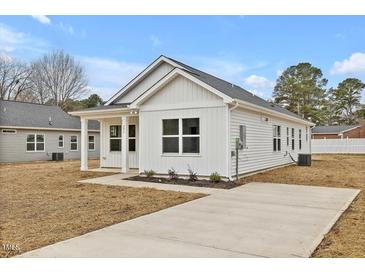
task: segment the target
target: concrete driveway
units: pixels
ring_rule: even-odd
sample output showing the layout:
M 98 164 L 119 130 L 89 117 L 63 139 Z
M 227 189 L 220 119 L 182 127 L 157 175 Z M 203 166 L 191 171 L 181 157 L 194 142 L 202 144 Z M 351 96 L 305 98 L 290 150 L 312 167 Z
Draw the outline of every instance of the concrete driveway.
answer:
M 21 257 L 309 257 L 314 250 L 339 217 L 357 195 L 359 191 L 352 189 L 318 187 L 262 183 L 251 183 L 234 189 L 218 191 L 209 196 L 115 225 L 23 254 Z

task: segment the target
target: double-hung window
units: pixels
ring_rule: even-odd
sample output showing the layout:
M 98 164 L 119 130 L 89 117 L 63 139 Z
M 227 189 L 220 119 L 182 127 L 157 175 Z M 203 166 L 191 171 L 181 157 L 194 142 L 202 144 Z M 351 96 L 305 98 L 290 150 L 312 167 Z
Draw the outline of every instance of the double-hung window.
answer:
M 136 151 L 136 125 L 129 125 L 129 132 L 128 130 L 129 134 L 128 143 L 129 151 L 134 152 Z
M 70 151 L 77 151 L 78 149 L 78 136 L 74 135 L 72 136 L 70 136 Z
M 165 119 L 161 122 L 163 122 L 162 137 L 162 147 L 163 153 L 179 153 L 179 137 L 180 139 L 179 132 L 179 119 Z
M 295 150 L 295 130 L 293 127 L 291 130 L 291 149 L 294 150 Z
M 302 146 L 302 131 L 303 130 L 299 129 L 299 150 L 301 150 Z
M 289 127 L 287 127 L 286 130 L 286 144 L 288 148 L 289 145 Z
M 191 118 L 189 119 L 182 119 L 183 128 L 182 137 L 182 152 L 185 153 L 199 153 L 200 149 L 200 143 L 199 122 L 199 118 Z
M 110 151 L 121 151 L 121 125 L 111 125 L 110 128 Z
M 281 151 L 281 126 L 275 125 L 273 127 L 273 151 Z
M 43 134 L 29 134 L 27 135 L 26 144 L 26 151 L 29 152 L 44 152 L 45 150 L 45 135 Z
M 64 146 L 64 135 L 59 135 L 58 138 L 58 148 L 63 148 Z
M 89 135 L 88 138 L 88 148 L 90 151 L 94 151 L 95 149 L 95 136 L 93 135 Z
M 196 154 L 200 153 L 200 118 L 185 118 L 181 119 L 162 119 L 162 153 L 188 154 Z

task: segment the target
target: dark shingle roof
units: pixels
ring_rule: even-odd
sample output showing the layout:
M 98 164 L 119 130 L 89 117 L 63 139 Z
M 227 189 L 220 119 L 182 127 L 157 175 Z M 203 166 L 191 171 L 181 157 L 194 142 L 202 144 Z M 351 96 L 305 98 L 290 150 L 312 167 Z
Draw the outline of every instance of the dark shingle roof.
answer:
M 80 110 L 84 112 L 87 111 L 103 110 L 110 109 L 118 109 L 127 108 L 130 103 L 124 103 L 122 104 L 116 104 L 106 105 L 102 105 L 95 107 L 84 109 Z
M 0 126 L 11 126 L 28 127 L 43 128 L 56 129 L 60 128 L 65 129 L 80 129 L 81 127 L 80 118 L 71 116 L 65 112 L 58 106 L 52 106 L 30 103 L 15 101 L 6 101 L 0 100 Z M 88 123 L 88 128 L 92 130 L 99 130 L 99 122 L 91 120 Z M 51 118 L 51 124 L 49 121 Z
M 257 96 L 238 86 L 223 80 L 219 78 L 199 70 L 173 59 L 165 56 L 165 57 L 178 64 L 187 70 L 187 72 L 212 87 L 216 89 L 230 97 L 234 99 L 238 99 L 262 107 L 284 114 L 297 118 L 304 120 L 303 118 L 296 114 L 284 108 L 283 108 L 276 104 L 267 101 Z
M 320 134 L 321 133 L 339 134 L 340 133 L 347 130 L 358 127 L 360 125 L 334 125 L 332 126 L 317 126 L 312 129 L 312 133 Z

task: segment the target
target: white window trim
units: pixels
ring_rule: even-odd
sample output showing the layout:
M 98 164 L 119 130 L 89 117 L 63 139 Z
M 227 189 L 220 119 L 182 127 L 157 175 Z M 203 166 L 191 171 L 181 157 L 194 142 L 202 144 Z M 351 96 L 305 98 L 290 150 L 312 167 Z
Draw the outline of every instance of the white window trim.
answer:
M 110 142 L 110 140 L 116 139 L 120 139 L 122 143 L 122 126 L 121 124 L 110 124 L 109 126 L 109 130 L 108 134 L 109 138 L 109 153 L 119 153 L 123 150 L 113 151 L 111 151 Z M 120 137 L 110 137 L 110 130 L 112 126 L 120 126 Z M 121 150 L 122 148 L 122 144 L 121 145 Z
M 91 134 L 89 135 L 88 136 L 88 151 L 95 151 L 96 143 L 96 136 L 92 134 Z M 94 137 L 94 141 L 92 142 L 89 141 L 89 137 L 91 136 Z M 94 148 L 92 149 L 90 149 L 90 143 L 93 143 L 94 144 Z
M 74 151 L 72 152 L 78 151 L 79 146 L 78 143 L 78 139 L 79 139 L 77 135 L 70 135 L 70 151 Z M 73 150 L 72 148 L 72 144 L 75 143 L 76 143 L 76 148 L 77 146 L 76 150 Z M 72 137 L 75 136 L 76 138 L 76 142 L 72 142 L 71 137 Z
M 58 136 L 57 144 L 58 142 L 58 148 L 64 148 L 64 136 L 65 135 L 61 134 L 59 135 Z M 60 141 L 59 138 L 61 135 L 62 137 L 62 146 L 59 146 Z
M 17 134 L 17 130 L 16 129 L 12 129 L 8 128 L 10 129 L 4 128 L 6 129 L 2 129 L 2 134 L 7 135 L 13 135 Z M 5 132 L 7 131 L 12 131 L 10 132 Z
M 191 116 L 193 117 L 171 118 L 165 118 L 161 120 L 161 154 L 162 156 L 175 157 L 200 157 L 201 155 L 201 118 L 196 116 Z M 183 153 L 183 137 L 199 137 L 199 152 L 197 153 Z M 183 124 L 182 120 L 185 119 L 195 119 L 195 118 L 199 119 L 199 134 L 195 135 L 191 134 L 183 134 Z M 164 138 L 168 137 L 178 137 L 178 147 L 179 152 L 175 153 L 163 152 L 163 138 Z M 179 130 L 178 135 L 163 135 L 163 120 L 174 120 L 174 119 L 178 120 L 178 126 Z
M 26 152 L 32 153 L 37 152 L 45 152 L 46 150 L 46 135 L 42 133 L 28 133 L 30 134 L 26 134 Z M 43 135 L 43 141 L 44 139 L 43 145 L 44 143 L 44 149 L 42 150 L 37 150 L 37 143 L 38 143 L 36 139 L 37 135 Z M 34 143 L 34 148 L 36 149 L 32 150 L 28 150 L 27 148 L 27 144 L 29 143 Z M 28 142 L 27 139 L 28 135 L 34 135 L 34 142 Z M 43 142 L 38 142 L 41 143 Z
M 291 138 L 290 149 L 293 151 L 295 151 L 295 146 L 296 148 L 295 143 L 295 128 L 291 128 Z M 293 140 L 294 142 L 294 150 L 293 147 Z

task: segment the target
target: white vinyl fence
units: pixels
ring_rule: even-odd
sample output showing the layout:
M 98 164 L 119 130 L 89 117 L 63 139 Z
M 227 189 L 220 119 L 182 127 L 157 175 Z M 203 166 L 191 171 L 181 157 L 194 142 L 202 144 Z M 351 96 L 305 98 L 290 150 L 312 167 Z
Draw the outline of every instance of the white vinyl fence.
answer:
M 312 139 L 312 153 L 343 153 L 356 154 L 365 153 L 365 138 L 353 138 L 351 139 Z

